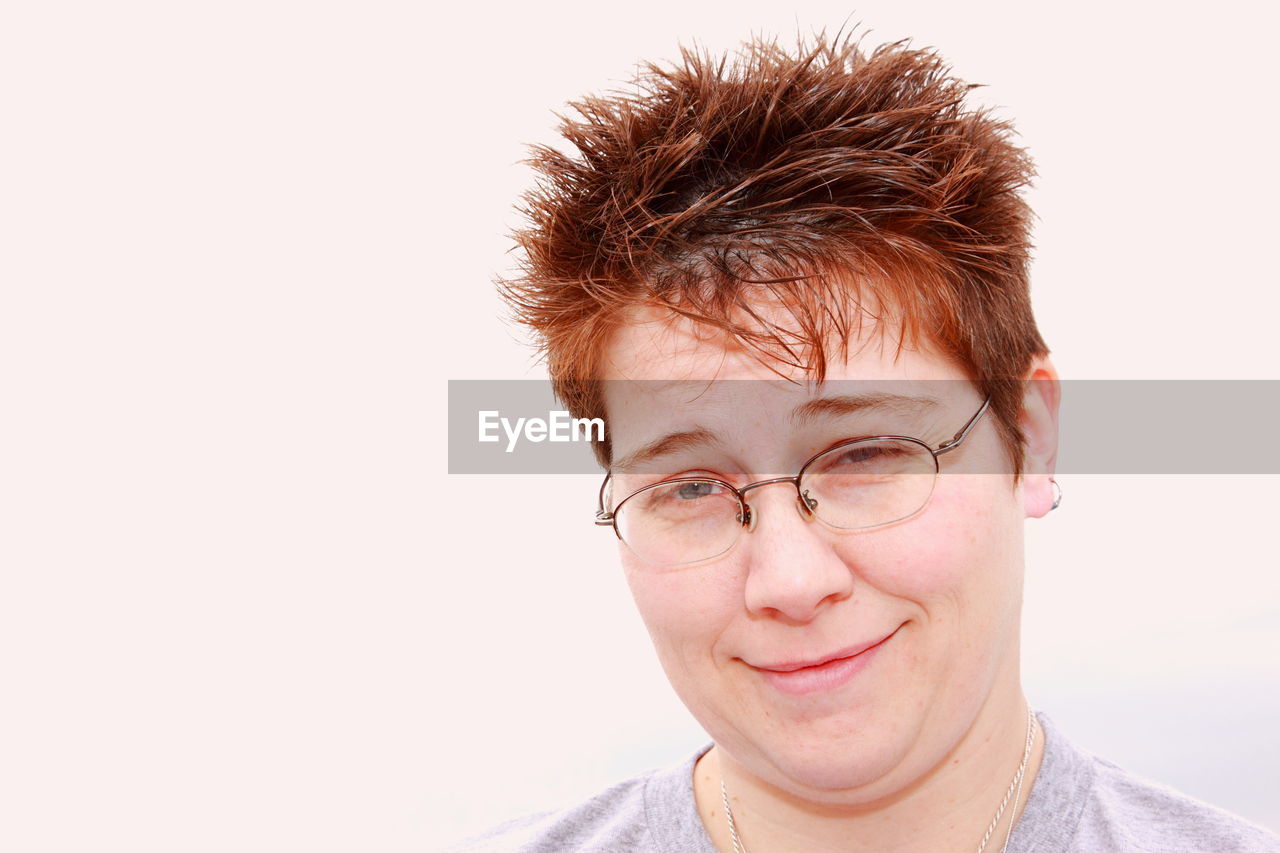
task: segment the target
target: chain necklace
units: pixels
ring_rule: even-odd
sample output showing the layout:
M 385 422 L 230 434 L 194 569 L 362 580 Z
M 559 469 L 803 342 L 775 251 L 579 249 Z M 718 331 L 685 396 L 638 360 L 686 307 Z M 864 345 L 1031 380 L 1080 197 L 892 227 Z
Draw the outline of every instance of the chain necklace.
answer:
M 1027 727 L 1023 757 L 1020 766 L 1012 779 L 999 807 L 977 849 L 977 853 L 983 853 L 1008 806 L 1012 796 L 1014 806 L 1004 844 L 1001 853 L 1007 850 L 1013 827 L 1013 821 L 1021 795 L 1022 785 L 1035 738 L 1034 721 L 1031 709 L 1028 705 Z M 726 786 L 722 775 L 721 782 L 721 793 L 734 853 L 747 853 L 741 840 L 737 831 L 733 813 L 729 803 Z

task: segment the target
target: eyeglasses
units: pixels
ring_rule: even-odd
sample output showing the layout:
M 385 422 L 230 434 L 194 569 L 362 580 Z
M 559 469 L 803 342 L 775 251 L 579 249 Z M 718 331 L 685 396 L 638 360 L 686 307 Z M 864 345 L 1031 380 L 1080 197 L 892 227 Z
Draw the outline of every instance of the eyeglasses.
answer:
M 951 439 L 933 448 L 917 438 L 893 435 L 856 438 L 844 441 L 808 459 L 796 476 L 769 479 L 737 487 L 718 479 L 693 477 L 666 480 L 639 489 L 621 500 L 612 512 L 605 510 L 605 495 L 613 473 L 608 474 L 601 486 L 595 525 L 612 526 L 619 539 L 636 555 L 651 563 L 670 566 L 697 563 L 720 556 L 733 547 L 743 530 L 753 531 L 758 515 L 747 502 L 748 491 L 768 485 L 790 482 L 797 490 L 797 511 L 839 530 L 868 530 L 901 521 L 919 513 L 929 502 L 939 470 L 938 457 L 958 447 L 989 407 L 990 397 Z

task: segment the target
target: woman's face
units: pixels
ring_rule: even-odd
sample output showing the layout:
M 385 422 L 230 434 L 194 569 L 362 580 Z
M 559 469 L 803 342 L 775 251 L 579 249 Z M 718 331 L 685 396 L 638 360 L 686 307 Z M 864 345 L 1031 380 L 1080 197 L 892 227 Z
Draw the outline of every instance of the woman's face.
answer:
M 906 521 L 864 532 L 837 531 L 798 512 L 795 488 L 783 482 L 747 492 L 757 523 L 723 556 L 686 567 L 656 566 L 619 545 L 626 576 L 667 676 L 695 718 L 730 757 L 764 780 L 804 797 L 848 800 L 852 788 L 866 801 L 903 789 L 938 764 L 974 724 L 989 697 L 1017 687 L 1018 632 L 1023 568 L 1023 519 L 1048 511 L 1048 480 L 1032 476 L 1016 484 L 989 412 L 956 450 L 939 457 L 941 472 L 927 507 Z M 871 342 L 843 363 L 832 363 L 823 387 L 785 383 L 755 359 L 694 334 L 688 326 L 651 322 L 626 325 L 615 334 L 606 357 L 606 379 L 665 381 L 607 383 L 605 397 L 615 463 L 671 434 L 685 434 L 639 470 L 615 472 L 613 504 L 641 485 L 676 476 L 713 476 L 737 486 L 773 477 L 794 476 L 809 457 L 846 438 L 888 434 L 915 436 L 934 448 L 954 435 L 982 405 L 982 396 L 958 368 L 938 356 L 909 350 L 893 355 Z M 809 405 L 798 419 L 800 405 L 846 391 L 840 380 L 857 380 L 858 391 L 932 399 L 866 407 Z M 714 378 L 757 382 L 683 383 Z

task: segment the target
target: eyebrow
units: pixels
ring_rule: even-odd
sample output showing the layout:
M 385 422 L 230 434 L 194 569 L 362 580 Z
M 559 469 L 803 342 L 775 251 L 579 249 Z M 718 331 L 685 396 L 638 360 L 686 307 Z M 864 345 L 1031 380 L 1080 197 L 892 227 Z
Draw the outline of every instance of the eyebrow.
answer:
M 886 410 L 916 413 L 933 410 L 940 404 L 932 398 L 882 393 L 869 393 L 858 395 L 842 395 L 820 398 L 806 402 L 792 411 L 790 418 L 794 425 L 802 426 L 824 417 L 837 417 L 870 410 Z M 712 446 L 718 443 L 717 435 L 706 427 L 669 433 L 647 444 L 619 460 L 612 468 L 619 471 L 626 471 L 679 451 Z
M 870 393 L 857 395 L 843 395 L 824 397 L 809 401 L 795 409 L 790 416 L 794 426 L 802 426 L 824 417 L 839 417 L 870 410 L 885 410 L 909 414 L 917 414 L 935 410 L 939 405 L 938 400 L 928 397 L 881 393 Z
M 624 471 L 652 461 L 663 456 L 687 449 L 710 446 L 717 442 L 716 434 L 705 428 L 670 433 L 652 441 L 618 461 L 613 467 L 617 470 Z

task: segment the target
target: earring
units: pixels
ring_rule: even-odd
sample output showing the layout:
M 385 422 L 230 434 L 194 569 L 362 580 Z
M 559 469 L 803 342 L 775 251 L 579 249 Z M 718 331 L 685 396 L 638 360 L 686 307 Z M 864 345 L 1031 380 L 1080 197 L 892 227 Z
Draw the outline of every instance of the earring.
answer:
M 1054 499 L 1049 511 L 1056 510 L 1060 505 L 1062 501 L 1062 488 L 1055 478 L 1049 478 L 1054 491 Z

